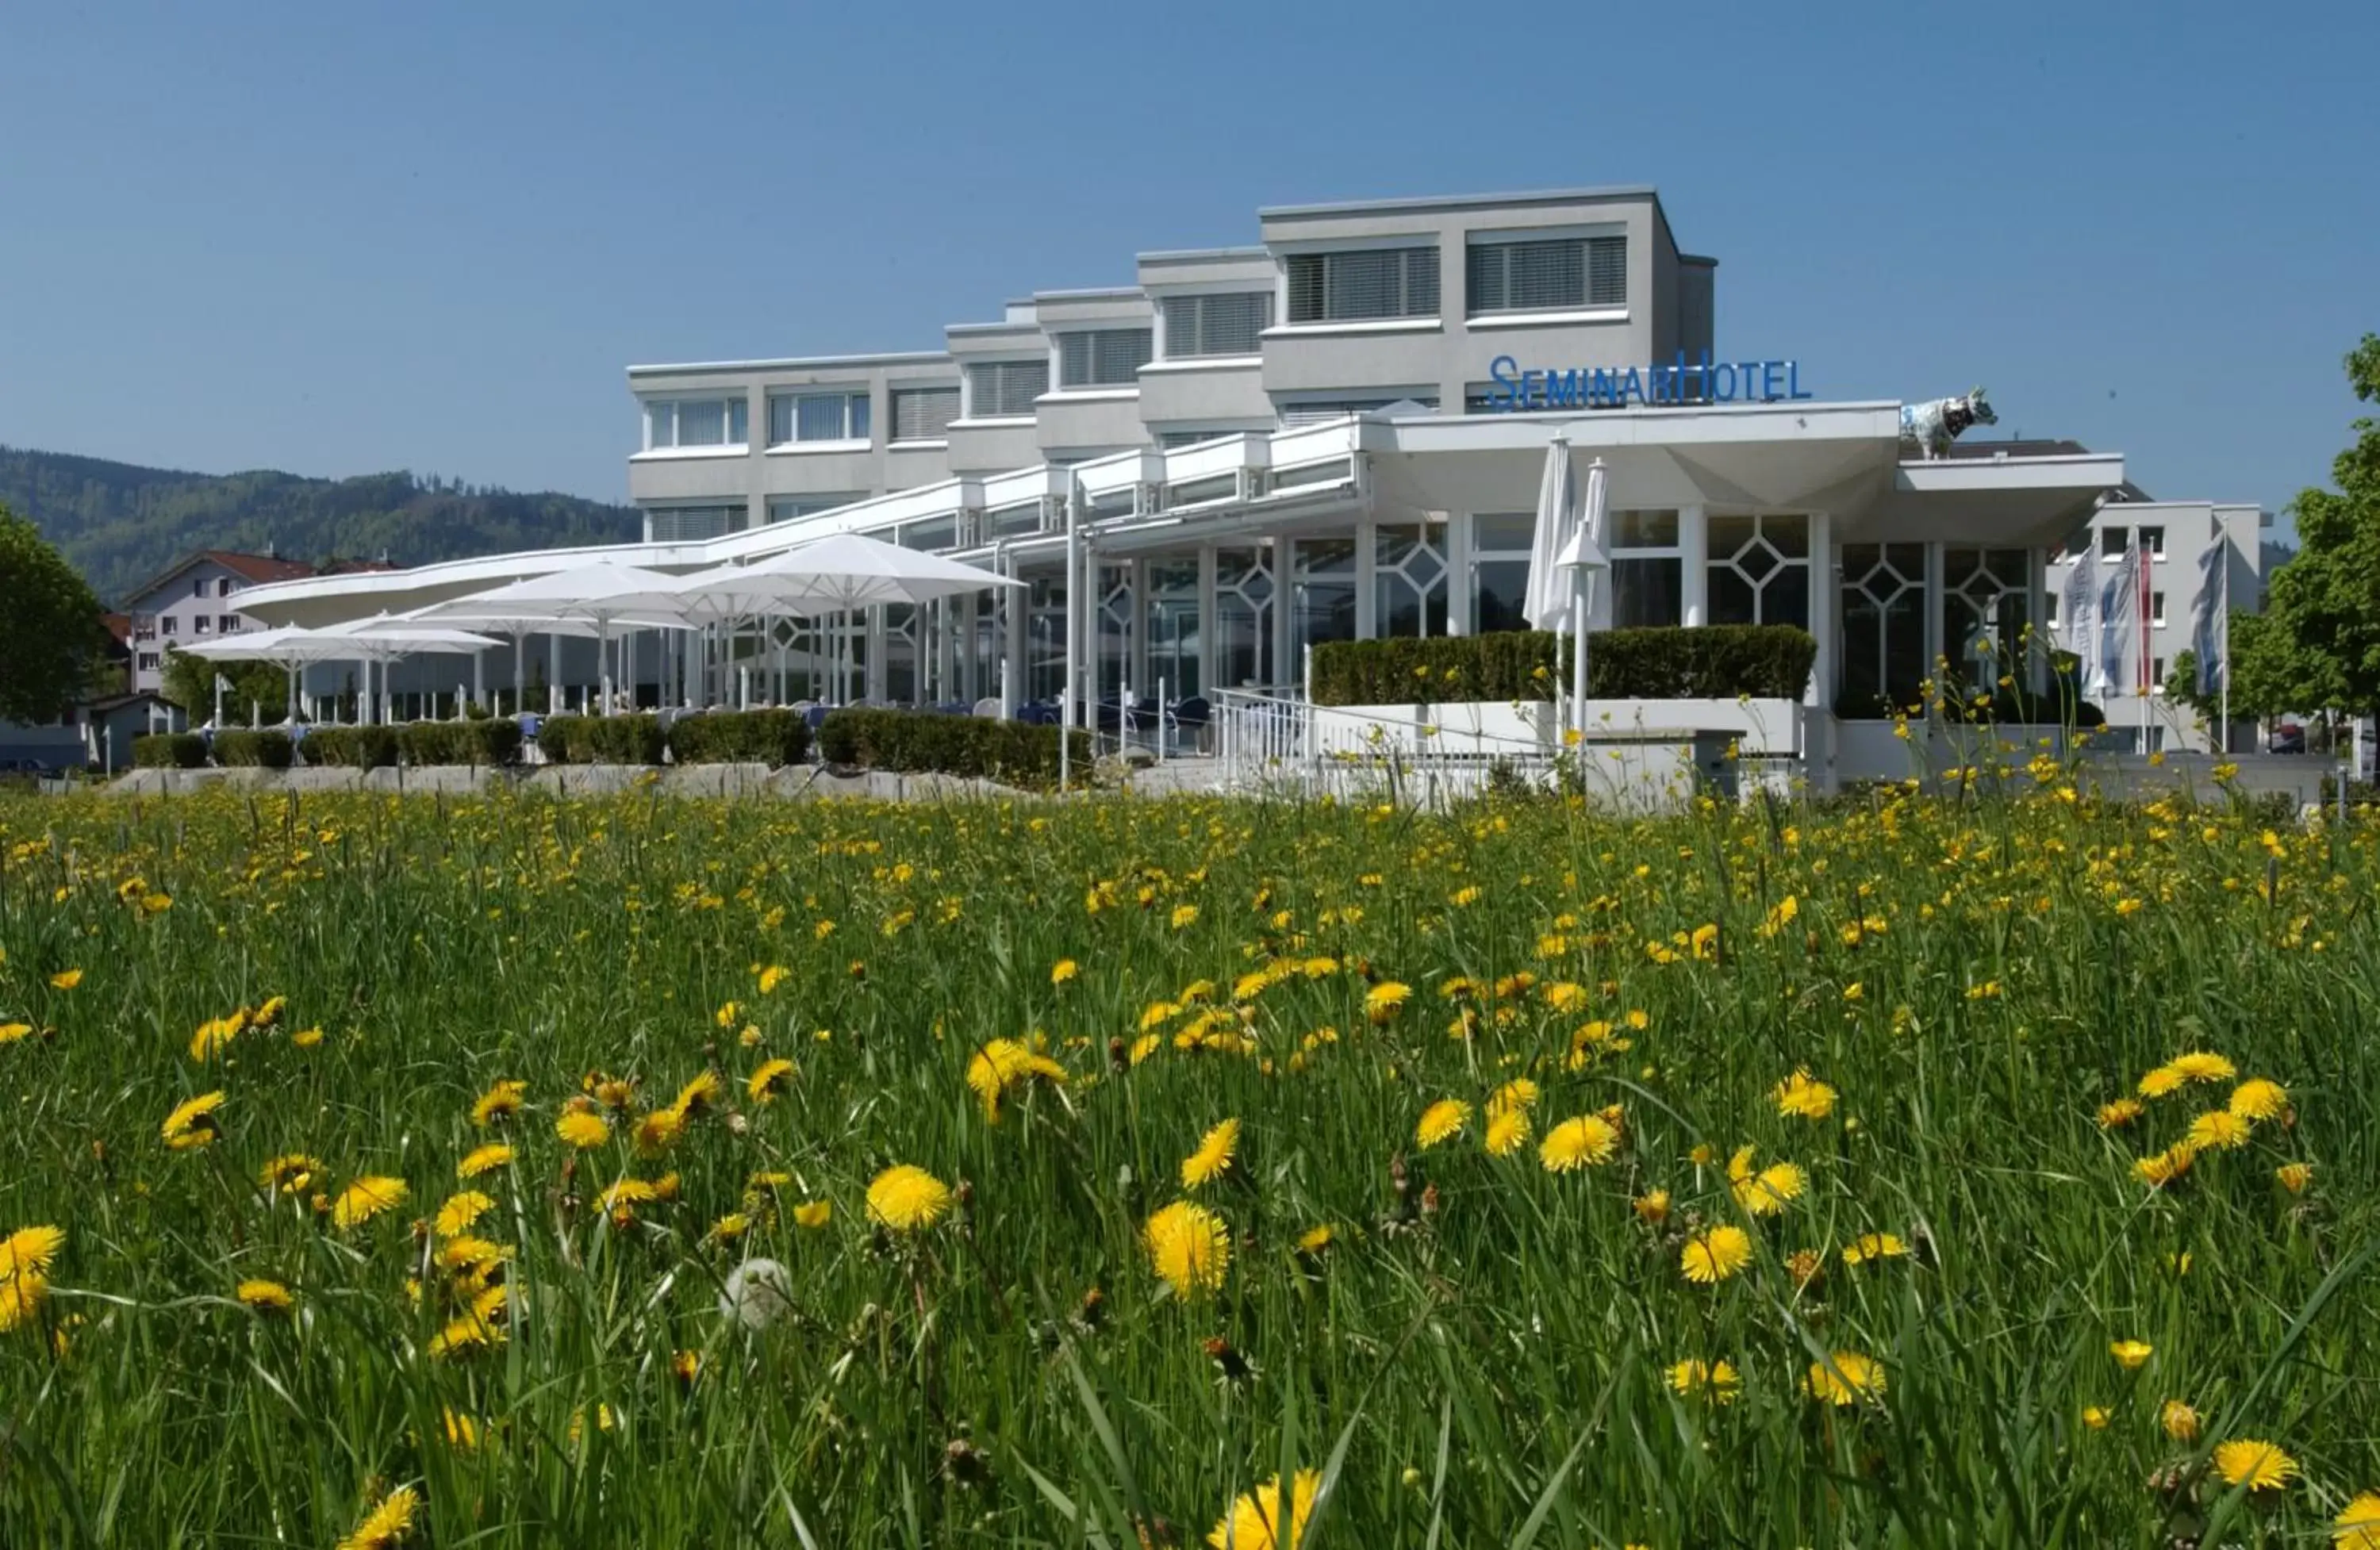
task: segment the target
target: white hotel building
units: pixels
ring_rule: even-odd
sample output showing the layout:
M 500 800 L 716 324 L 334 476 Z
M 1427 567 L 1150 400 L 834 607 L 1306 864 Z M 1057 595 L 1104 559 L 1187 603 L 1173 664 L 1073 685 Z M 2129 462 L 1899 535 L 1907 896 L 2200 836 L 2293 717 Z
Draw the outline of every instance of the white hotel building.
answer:
M 949 325 L 936 351 L 632 367 L 638 443 L 627 465 L 647 541 L 601 551 L 540 551 L 255 587 L 241 603 L 259 621 L 310 624 L 421 605 L 599 556 L 677 572 L 768 553 L 847 529 L 974 561 L 1026 581 L 1027 587 L 923 610 L 878 610 L 845 631 L 869 696 L 896 702 L 1047 701 L 1062 693 L 1069 582 L 1090 599 L 1100 696 L 1296 685 L 1305 648 L 1334 639 L 1515 629 L 1546 445 L 1559 432 L 1609 468 L 1613 570 L 1595 610 L 1598 625 L 1782 622 L 1810 628 L 1820 652 L 1792 748 L 1822 778 L 1882 729 L 1860 711 L 1881 695 L 1907 704 L 1938 657 L 1993 676 L 2009 671 L 1978 656 L 2046 623 L 2051 555 L 2129 489 L 2121 456 L 2063 444 L 1971 442 L 1933 462 L 1902 447 L 1900 402 L 1815 399 L 1823 362 L 1735 362 L 1715 352 L 1717 260 L 1681 250 L 1655 190 L 1635 187 L 1272 208 L 1259 212 L 1253 246 L 1140 254 L 1130 285 L 1036 293 L 985 321 Z M 780 650 L 743 657 L 788 699 L 820 691 L 806 670 L 822 638 L 787 627 Z M 572 683 L 592 678 L 591 654 L 578 642 L 536 653 Z M 651 701 L 673 654 L 646 647 L 636 673 Z M 2167 599 L 2186 618 L 2180 558 Z M 1069 525 L 1084 559 L 1068 575 Z M 2236 534 L 2252 568 L 2257 534 Z M 500 653 L 486 681 L 510 682 Z

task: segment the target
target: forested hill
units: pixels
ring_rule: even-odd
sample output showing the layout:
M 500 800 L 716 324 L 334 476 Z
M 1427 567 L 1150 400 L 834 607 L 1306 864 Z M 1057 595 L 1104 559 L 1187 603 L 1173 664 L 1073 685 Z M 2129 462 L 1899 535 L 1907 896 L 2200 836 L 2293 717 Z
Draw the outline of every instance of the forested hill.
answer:
M 307 562 L 386 559 L 406 565 L 516 550 L 630 540 L 642 530 L 636 510 L 554 493 L 521 494 L 398 472 L 333 480 L 262 471 L 214 476 L 0 446 L 0 503 L 30 520 L 79 568 L 108 607 L 188 551 L 208 548 L 260 552 Z

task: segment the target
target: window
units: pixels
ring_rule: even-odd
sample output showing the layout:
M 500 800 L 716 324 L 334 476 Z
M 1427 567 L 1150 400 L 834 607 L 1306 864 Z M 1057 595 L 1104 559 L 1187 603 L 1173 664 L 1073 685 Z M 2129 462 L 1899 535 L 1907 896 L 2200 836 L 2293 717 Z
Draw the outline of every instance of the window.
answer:
M 2129 545 L 2129 529 L 2118 527 L 2112 527 L 2100 530 L 2101 556 L 2108 558 L 2121 558 Z
M 203 636 L 210 634 L 212 622 L 210 615 L 200 614 L 193 617 L 193 635 Z
M 1674 509 L 1621 510 L 1611 513 L 1610 624 L 1614 627 L 1626 628 L 1677 625 L 1682 622 L 1682 551 L 1679 546 L 1679 515 Z
M 1266 291 L 1167 297 L 1163 301 L 1167 359 L 1258 355 L 1261 332 L 1271 323 L 1273 296 Z
M 797 519 L 838 509 L 868 498 L 864 492 L 770 496 L 767 501 L 766 520 L 771 524 Z
M 2046 628 L 2053 631 L 2061 628 L 2060 618 L 2060 600 L 2058 592 L 2051 589 L 2046 596 L 2045 624 Z
M 1841 550 L 1840 593 L 1842 653 L 1838 714 L 1852 718 L 1883 718 L 1919 703 L 1926 672 L 1926 547 L 1924 543 L 1846 544 Z
M 2140 544 L 2145 554 L 2155 559 L 2165 558 L 2165 529 L 2161 527 L 2143 527 L 2139 529 Z
M 2022 549 L 1978 549 L 1946 545 L 1942 552 L 1941 648 L 1961 682 L 1979 687 L 1993 685 L 1999 677 L 2021 672 L 2027 643 L 2030 556 Z
M 156 636 L 156 624 L 154 616 L 143 615 L 135 620 L 134 637 L 136 641 L 143 641 L 153 640 Z
M 160 654 L 153 652 L 141 652 L 138 658 L 138 670 L 144 672 L 159 671 L 161 663 Z
M 229 597 L 237 587 L 237 583 L 234 578 L 224 577 L 217 580 L 215 596 L 220 597 Z
M 908 524 L 899 529 L 896 540 L 899 547 L 931 551 L 955 547 L 959 539 L 956 516 L 946 516 Z
M 1036 400 L 1049 391 L 1049 366 L 1045 358 L 1028 361 L 984 362 L 967 366 L 965 375 L 969 417 L 980 418 L 1032 417 Z
M 1355 638 L 1356 546 L 1353 539 L 1311 538 L 1295 539 L 1288 591 L 1291 660 L 1302 662 L 1306 647 Z
M 1475 635 L 1527 629 L 1523 611 L 1536 520 L 1533 513 L 1481 514 L 1472 518 L 1472 599 L 1471 628 Z
M 748 410 L 744 397 L 647 401 L 648 449 L 657 450 L 695 447 L 744 445 L 748 442 Z
M 1152 358 L 1152 330 L 1145 328 L 1096 330 L 1068 333 L 1058 335 L 1061 389 L 1070 389 L 1136 385 L 1138 369 Z
M 216 617 L 216 628 L 219 634 L 237 633 L 242 627 L 239 616 L 236 614 L 226 614 Z
M 1707 520 L 1707 592 L 1712 624 L 1792 624 L 1807 630 L 1810 624 L 1808 519 L 1799 515 L 1765 514 L 1758 515 L 1711 515 Z
M 163 635 L 166 637 L 173 637 L 177 634 L 178 621 L 176 617 L 168 615 L 161 619 L 160 627 Z
M 2150 666 L 2150 685 L 2153 692 L 2162 693 L 2166 685 L 2167 669 L 2166 658 L 2153 658 Z
M 948 425 L 959 416 L 961 394 L 956 386 L 892 391 L 892 440 L 896 442 L 941 441 L 946 438 Z
M 1375 598 L 1373 629 L 1376 636 L 1442 636 L 1449 633 L 1445 527 L 1436 523 L 1402 524 L 1383 522 L 1375 528 Z
M 719 504 L 650 508 L 648 512 L 648 541 L 662 543 L 702 541 L 744 528 L 746 509 L 742 504 Z
M 1152 693 L 1161 684 L 1164 697 L 1174 698 L 1201 693 L 1202 639 L 1199 611 L 1199 564 L 1196 555 L 1151 559 L 1148 564 L 1148 668 Z
M 206 578 L 201 577 L 194 580 L 190 595 L 194 598 L 203 599 L 209 595 L 208 587 L 209 584 Z
M 1419 247 L 1293 255 L 1288 260 L 1289 321 L 1298 323 L 1437 317 L 1439 309 L 1439 254 L 1435 245 Z
M 1273 551 L 1262 546 L 1244 547 L 1224 544 L 1216 548 L 1215 607 L 1217 683 L 1225 686 L 1262 685 L 1273 683 Z
M 870 437 L 870 397 L 867 390 L 771 394 L 769 400 L 771 446 L 799 442 L 865 441 Z
M 1626 238 L 1617 236 L 1473 242 L 1466 254 L 1467 306 L 1472 316 L 1507 311 L 1530 312 L 1625 306 L 1626 302 Z
M 2151 601 L 2151 623 L 2153 626 L 2161 627 L 2166 624 L 2166 594 L 2160 591 L 2152 593 Z

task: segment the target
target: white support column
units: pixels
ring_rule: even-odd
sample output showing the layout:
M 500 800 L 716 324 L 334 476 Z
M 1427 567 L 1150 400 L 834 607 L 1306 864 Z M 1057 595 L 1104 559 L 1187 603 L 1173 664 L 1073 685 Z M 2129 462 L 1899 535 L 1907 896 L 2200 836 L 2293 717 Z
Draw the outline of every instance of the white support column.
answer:
M 1707 584 L 1707 532 L 1706 508 L 1698 503 L 1682 507 L 1679 514 L 1682 623 L 1688 626 L 1700 626 L 1708 623 Z
M 1945 574 L 1944 546 L 1937 540 L 1925 544 L 1925 680 L 1938 682 L 1937 664 L 1947 648 L 1942 636 L 1941 623 Z
M 1281 684 L 1295 684 L 1303 682 L 1303 664 L 1293 658 L 1293 634 L 1292 624 L 1294 593 L 1293 579 L 1294 540 L 1283 535 L 1273 539 L 1270 555 L 1273 576 L 1270 660 L 1274 683 Z
M 1206 542 L 1199 545 L 1197 594 L 1199 654 L 1199 682 L 1202 693 L 1210 695 L 1217 684 L 1218 596 L 1218 563 L 1215 543 Z
M 1804 691 L 1804 705 L 1817 710 L 1831 707 L 1840 648 L 1840 626 L 1836 606 L 1840 591 L 1829 513 L 1812 513 L 1809 519 L 1809 612 L 1817 646 L 1812 677 Z
M 1357 515 L 1354 532 L 1355 634 L 1358 640 L 1369 640 L 1378 637 L 1376 571 L 1377 556 L 1377 516 L 1367 508 Z
M 1449 513 L 1446 557 L 1448 597 L 1448 634 L 1460 636 L 1473 633 L 1472 514 L 1459 511 Z

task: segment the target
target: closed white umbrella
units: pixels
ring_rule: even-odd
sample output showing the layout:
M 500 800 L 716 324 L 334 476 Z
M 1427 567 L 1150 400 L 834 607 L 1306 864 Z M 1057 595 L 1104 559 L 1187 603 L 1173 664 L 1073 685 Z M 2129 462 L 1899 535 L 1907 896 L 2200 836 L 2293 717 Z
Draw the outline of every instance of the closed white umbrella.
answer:
M 1568 438 L 1558 432 L 1548 445 L 1544 467 L 1522 613 L 1533 629 L 1560 631 L 1566 626 L 1572 608 L 1572 586 L 1558 562 L 1572 541 L 1578 521 L 1578 491 Z
M 1608 482 L 1606 467 L 1598 457 L 1592 462 L 1585 478 L 1583 516 L 1557 558 L 1557 566 L 1571 577 L 1572 602 L 1569 614 L 1572 641 L 1572 683 L 1573 723 L 1583 736 L 1585 730 L 1584 706 L 1587 696 L 1587 636 L 1592 614 L 1593 586 L 1599 575 L 1610 568 L 1607 545 Z

